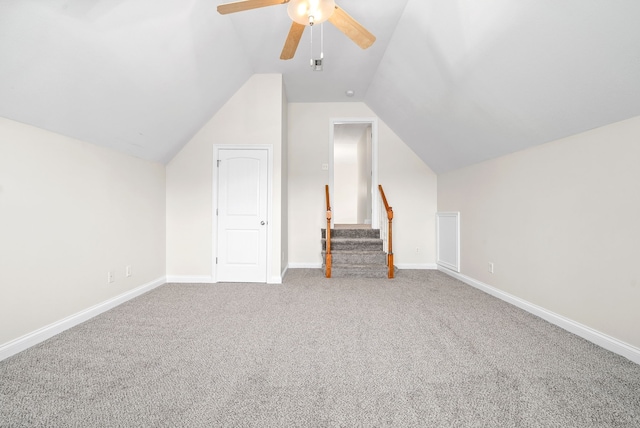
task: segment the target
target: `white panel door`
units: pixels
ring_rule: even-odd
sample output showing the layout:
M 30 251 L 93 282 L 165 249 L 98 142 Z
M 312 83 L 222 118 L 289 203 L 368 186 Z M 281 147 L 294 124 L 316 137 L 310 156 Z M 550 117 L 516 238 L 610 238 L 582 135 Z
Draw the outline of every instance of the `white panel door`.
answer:
M 216 280 L 223 282 L 267 282 L 267 249 L 268 155 L 267 150 L 247 150 L 223 149 L 219 151 L 218 169 L 218 235 Z

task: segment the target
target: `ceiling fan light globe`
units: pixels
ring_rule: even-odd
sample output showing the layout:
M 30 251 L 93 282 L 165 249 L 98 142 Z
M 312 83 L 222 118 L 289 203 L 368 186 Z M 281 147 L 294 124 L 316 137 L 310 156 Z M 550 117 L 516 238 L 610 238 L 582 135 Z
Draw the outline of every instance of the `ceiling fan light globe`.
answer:
M 294 21 L 302 25 L 310 25 L 310 17 L 312 17 L 311 22 L 316 23 L 320 23 L 326 21 L 333 13 L 335 9 L 335 0 L 291 0 L 288 5 L 287 10 L 289 17 Z

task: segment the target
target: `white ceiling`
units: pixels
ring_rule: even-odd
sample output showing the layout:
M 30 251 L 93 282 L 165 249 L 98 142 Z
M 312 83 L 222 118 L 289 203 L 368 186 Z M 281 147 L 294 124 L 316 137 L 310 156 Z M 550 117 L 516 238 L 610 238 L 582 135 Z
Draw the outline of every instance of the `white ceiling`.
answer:
M 293 61 L 278 60 L 290 23 L 284 4 L 223 16 L 215 12 L 220 0 L 0 0 L 0 116 L 152 160 L 167 162 L 253 73 L 282 73 L 289 102 L 364 101 L 383 120 L 436 172 L 442 172 L 635 116 L 640 115 L 640 1 L 630 0 L 342 0 L 337 3 L 378 37 L 376 43 L 364 52 L 328 23 L 324 25 L 324 72 L 312 72 L 309 66 L 310 51 L 308 27 Z M 357 92 L 354 98 L 344 97 L 347 88 Z

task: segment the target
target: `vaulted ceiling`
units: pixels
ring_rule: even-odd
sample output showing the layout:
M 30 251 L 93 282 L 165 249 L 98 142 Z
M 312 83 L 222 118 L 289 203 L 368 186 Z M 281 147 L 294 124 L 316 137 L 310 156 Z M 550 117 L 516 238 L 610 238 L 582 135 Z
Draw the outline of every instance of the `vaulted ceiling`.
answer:
M 329 23 L 324 24 L 324 71 L 310 70 L 310 30 L 306 29 L 294 60 L 278 60 L 290 23 L 284 4 L 223 16 L 215 11 L 221 0 L 0 0 L 0 116 L 152 160 L 168 162 L 253 73 L 282 73 L 289 102 L 364 102 L 383 120 L 436 172 L 443 172 L 635 116 L 640 115 L 640 3 L 636 0 L 341 0 L 337 3 L 378 38 L 372 47 L 363 51 Z M 316 26 L 312 35 L 317 43 L 321 30 Z M 347 98 L 344 91 L 353 89 L 355 96 Z

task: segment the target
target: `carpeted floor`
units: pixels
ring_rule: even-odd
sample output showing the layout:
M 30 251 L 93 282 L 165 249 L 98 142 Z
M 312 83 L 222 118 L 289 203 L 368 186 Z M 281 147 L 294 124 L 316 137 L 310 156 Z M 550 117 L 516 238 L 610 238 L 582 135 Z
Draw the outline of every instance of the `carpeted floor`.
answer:
M 568 333 L 544 321 L 436 271 L 399 271 L 396 279 L 324 279 L 320 270 L 290 270 L 283 285 L 245 284 L 165 285 L 0 363 L 0 427 L 44 426 L 49 427 L 383 427 L 640 427 L 640 366 Z

